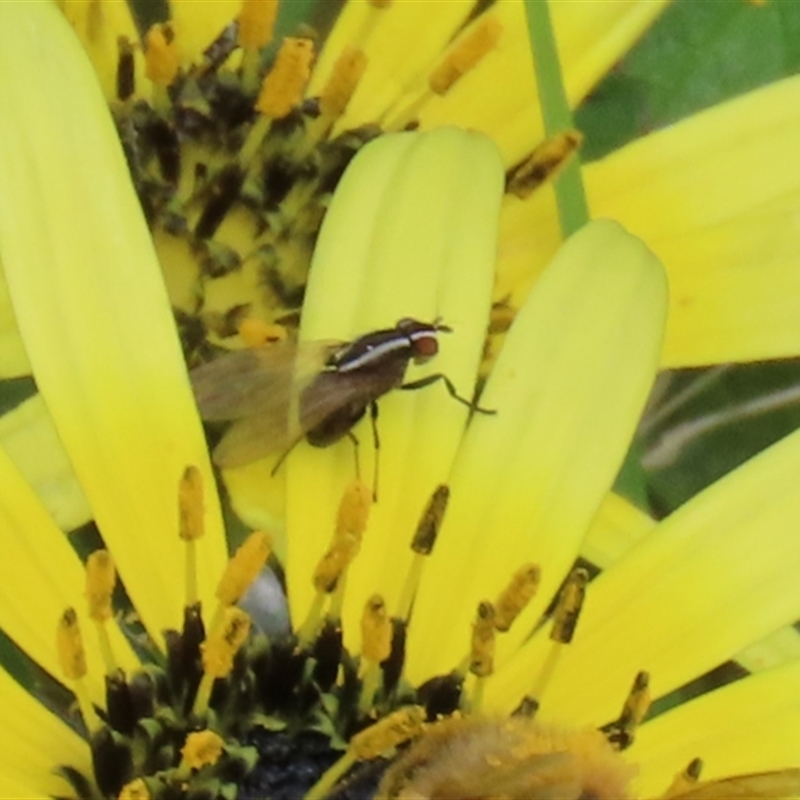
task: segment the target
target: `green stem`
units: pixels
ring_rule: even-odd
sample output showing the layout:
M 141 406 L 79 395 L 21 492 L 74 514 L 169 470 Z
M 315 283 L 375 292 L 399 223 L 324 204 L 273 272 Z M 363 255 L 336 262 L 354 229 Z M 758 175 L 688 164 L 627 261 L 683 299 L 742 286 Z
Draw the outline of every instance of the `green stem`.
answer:
M 526 0 L 525 4 L 532 52 L 546 137 L 550 138 L 560 132 L 572 130 L 574 125 L 563 82 L 561 69 L 550 17 L 548 0 Z M 584 189 L 579 158 L 575 155 L 555 179 L 555 189 L 562 235 L 565 239 L 589 221 L 589 212 Z

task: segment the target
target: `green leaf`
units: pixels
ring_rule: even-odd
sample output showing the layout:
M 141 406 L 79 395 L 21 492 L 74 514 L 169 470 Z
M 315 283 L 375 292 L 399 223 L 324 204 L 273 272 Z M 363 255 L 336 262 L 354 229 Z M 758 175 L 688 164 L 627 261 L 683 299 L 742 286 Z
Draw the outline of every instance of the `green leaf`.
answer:
M 761 6 L 739 0 L 683 0 L 670 5 L 654 26 L 602 82 L 576 112 L 577 126 L 588 136 L 581 154 L 585 160 L 593 160 L 650 130 L 660 128 L 696 112 L 800 70 L 800 3 L 772 0 Z

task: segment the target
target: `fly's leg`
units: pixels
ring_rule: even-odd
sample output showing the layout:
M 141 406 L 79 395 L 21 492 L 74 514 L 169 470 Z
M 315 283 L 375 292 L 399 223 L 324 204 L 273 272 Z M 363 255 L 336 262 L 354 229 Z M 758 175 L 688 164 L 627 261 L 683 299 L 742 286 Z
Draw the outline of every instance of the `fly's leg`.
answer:
M 378 417 L 378 404 L 373 400 L 370 404 L 370 414 L 373 436 L 374 458 L 373 483 L 373 502 L 378 502 L 379 465 L 380 441 L 377 423 Z
M 271 477 L 274 477 L 283 463 L 296 446 L 304 439 L 304 434 L 294 439 L 287 449 L 283 451 L 277 460 L 270 473 Z
M 459 395 L 455 387 L 448 377 L 442 373 L 436 373 L 409 383 L 402 384 L 399 388 L 403 390 L 415 390 L 423 388 L 440 381 L 444 383 L 449 393 L 454 399 L 470 408 L 474 412 L 490 415 L 497 414 L 497 409 L 486 409 L 479 406 L 473 402 Z
M 354 455 L 356 479 L 360 481 L 361 477 L 359 449 L 359 441 L 355 434 L 350 429 L 345 433 L 352 443 L 354 448 Z

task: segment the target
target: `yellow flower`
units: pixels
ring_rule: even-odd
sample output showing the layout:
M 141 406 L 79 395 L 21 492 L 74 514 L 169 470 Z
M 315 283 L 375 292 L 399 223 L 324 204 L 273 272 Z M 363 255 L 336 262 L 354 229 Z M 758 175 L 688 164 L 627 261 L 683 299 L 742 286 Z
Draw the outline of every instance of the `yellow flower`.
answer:
M 636 672 L 646 667 L 660 696 L 798 617 L 797 550 L 792 541 L 800 439 L 791 436 L 681 509 L 588 588 L 589 601 L 572 650 L 565 652 L 540 632 L 523 641 L 569 568 L 622 459 L 658 361 L 666 298 L 659 260 L 614 222 L 592 223 L 561 248 L 518 316 L 480 402 L 498 414 L 475 416 L 462 436 L 466 413 L 439 389 L 388 397 L 382 404 L 381 494 L 360 554 L 348 576 L 343 618 L 349 638 L 360 605 L 378 587 L 395 610 L 406 565 L 415 570 L 406 546 L 429 493 L 440 481 L 450 484 L 452 500 L 414 603 L 405 664 L 412 683 L 451 670 L 468 650 L 470 623 L 480 600 L 495 598 L 515 569 L 533 558 L 541 567 L 541 592 L 496 647 L 497 674 L 470 679 L 468 695 L 475 705 L 506 714 L 523 697 L 542 702 L 541 719 L 565 725 L 597 725 L 614 720 Z M 0 8 L 0 72 L 7 90 L 0 97 L 0 253 L 32 370 L 133 603 L 153 640 L 176 622 L 177 609 L 198 599 L 210 610 L 224 559 L 224 538 L 212 475 L 161 278 L 103 103 L 68 31 L 48 4 L 7 4 Z M 338 191 L 318 246 L 303 320 L 303 336 L 350 335 L 410 312 L 429 319 L 442 312 L 455 329 L 435 363 L 468 392 L 479 360 L 491 281 L 492 206 L 499 203 L 503 171 L 487 140 L 446 129 L 426 137 L 383 138 L 359 156 Z M 796 765 L 798 661 L 687 703 L 643 726 L 629 755 L 642 766 L 635 789 L 645 797 L 662 790 L 691 757 L 707 757 L 709 778 Z M 0 627 L 29 657 L 53 674 L 61 673 L 48 630 L 83 593 L 80 562 L 10 462 L 2 460 L 3 545 L 9 565 L 0 596 Z M 65 791 L 49 771 L 61 764 L 92 774 L 86 744 L 2 673 L 4 717 L 0 793 L 18 798 Z M 344 445 L 321 451 L 302 446 L 289 463 L 289 584 L 293 609 L 305 610 L 311 592 L 302 588 L 325 547 L 343 485 L 352 477 L 351 452 Z M 171 761 L 182 781 L 217 764 L 248 763 L 214 740 L 200 755 Z M 89 647 L 83 721 L 104 735 L 85 698 L 102 704 L 103 668 Z M 204 506 L 205 536 L 184 546 L 177 540 L 179 484 L 190 505 L 181 518 L 195 520 Z M 118 665 L 131 671 L 139 658 L 117 631 L 110 646 Z M 246 624 L 229 611 L 217 640 L 238 647 Z M 71 679 L 83 672 L 69 613 L 64 615 Z M 551 745 L 543 749 L 505 727 L 512 744 L 528 753 L 585 753 Z M 395 743 L 416 732 L 415 714 L 399 722 L 387 716 Z M 126 775 L 121 797 L 145 796 L 153 788 Z M 386 749 L 353 736 L 351 758 Z M 198 498 L 194 473 L 183 473 L 190 463 L 199 471 L 206 495 Z

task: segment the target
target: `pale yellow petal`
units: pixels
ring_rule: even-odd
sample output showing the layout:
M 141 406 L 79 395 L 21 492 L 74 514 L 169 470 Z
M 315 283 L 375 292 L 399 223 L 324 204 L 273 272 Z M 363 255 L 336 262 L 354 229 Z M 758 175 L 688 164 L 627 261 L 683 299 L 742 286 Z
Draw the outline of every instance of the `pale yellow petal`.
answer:
M 72 797 L 69 786 L 64 780 L 53 775 L 52 770 L 60 764 L 69 765 L 91 775 L 90 753 L 88 744 L 63 722 L 37 702 L 13 679 L 4 670 L 0 670 L 0 695 L 3 699 L 0 717 L 0 797 L 17 800 L 39 800 L 43 797 Z
M 14 315 L 6 281 L 4 275 L 0 274 L 0 379 L 30 375 L 31 368 Z
M 663 362 L 670 367 L 793 356 L 800 353 L 800 272 L 797 268 L 797 255 L 800 250 L 800 150 L 797 131 L 800 124 L 800 78 L 792 77 L 732 100 L 644 138 L 585 168 L 585 179 L 592 213 L 616 218 L 644 239 L 663 260 L 670 278 L 671 302 Z
M 481 401 L 498 412 L 495 417 L 474 417 L 454 467 L 450 508 L 416 602 L 409 641 L 409 673 L 414 680 L 452 668 L 466 646 L 470 621 L 480 599 L 494 599 L 522 563 L 537 561 L 542 567 L 542 584 L 537 597 L 500 644 L 500 658 L 517 646 L 550 599 L 574 559 L 583 536 L 621 464 L 654 376 L 659 351 L 666 305 L 666 287 L 662 268 L 650 252 L 615 223 L 605 220 L 593 222 L 567 242 L 538 283 L 516 319 Z
M 604 498 L 580 548 L 580 555 L 594 565 L 606 570 L 622 558 L 630 549 L 655 528 L 656 522 L 646 514 L 624 498 L 614 493 L 610 493 Z
M 29 486 L 4 453 L 0 450 L 0 484 L 2 491 L 0 502 L 0 550 L 3 554 L 5 567 L 0 585 L 0 627 L 36 661 L 58 678 L 62 677 L 57 655 L 55 634 L 57 623 L 66 608 L 74 606 L 83 621 L 82 629 L 86 648 L 90 682 L 94 702 L 104 705 L 104 667 L 100 657 L 93 626 L 84 615 L 85 570 L 67 538 L 53 522 Z M 109 629 L 113 649 L 120 666 L 128 670 L 138 666 L 138 660 L 120 631 L 112 624 Z
M 640 796 L 653 796 L 667 787 L 673 776 L 698 756 L 704 761 L 702 780 L 711 780 L 727 776 L 798 766 L 798 744 L 800 734 L 800 660 L 789 665 L 746 678 L 683 705 L 644 725 L 637 734 L 637 740 L 629 752 L 630 759 L 641 764 L 642 768 L 635 784 Z
M 503 175 L 500 160 L 489 139 L 451 127 L 424 135 L 399 134 L 382 138 L 362 149 L 340 183 L 319 238 L 305 302 L 302 333 L 305 338 L 347 338 L 392 325 L 405 316 L 431 322 L 441 317 L 454 331 L 439 335 L 440 353 L 424 367 L 408 369 L 407 381 L 440 371 L 448 375 L 462 396 L 471 397 L 487 323 Z M 392 607 L 411 557 L 409 543 L 423 506 L 436 485 L 446 479 L 466 420 L 467 408 L 450 397 L 442 384 L 411 392 L 393 392 L 380 401 L 379 431 L 381 436 L 379 501 L 373 509 L 362 552 L 348 576 L 347 630 L 356 631 L 364 601 L 379 589 Z M 303 444 L 289 460 L 288 531 L 288 573 L 293 611 L 304 615 L 311 597 L 311 570 L 330 539 L 342 489 L 354 476 L 352 444 L 345 440 L 321 451 Z M 368 422 L 357 427 L 364 481 L 372 483 L 373 457 Z
M 14 464 L 34 490 L 51 517 L 63 531 L 70 531 L 89 521 L 92 515 L 90 506 L 73 470 L 41 397 L 37 394 L 0 418 L 0 444 Z
M 586 605 L 574 641 L 559 668 L 542 704 L 541 717 L 567 719 L 579 723 L 602 724 L 617 715 L 635 674 L 642 669 L 650 671 L 652 696 L 661 696 L 734 656 L 740 649 L 800 617 L 800 555 L 796 535 L 800 498 L 795 490 L 800 461 L 800 433 L 795 433 L 734 471 L 679 509 L 618 564 L 601 574 L 589 587 Z M 511 706 L 527 688 L 530 671 L 549 645 L 537 636 L 490 688 L 501 705 Z
M 17 316 L 39 387 L 128 590 L 150 631 L 157 636 L 162 628 L 178 623 L 182 602 L 181 581 L 176 567 L 184 557 L 177 535 L 177 489 L 186 464 L 198 464 L 205 478 L 208 534 L 199 544 L 200 596 L 210 602 L 218 570 L 226 555 L 222 526 L 202 430 L 196 412 L 161 275 L 106 105 L 80 46 L 55 6 L 47 3 L 1 3 L 0 8 L 0 77 L 4 86 L 0 106 L 0 250 Z

